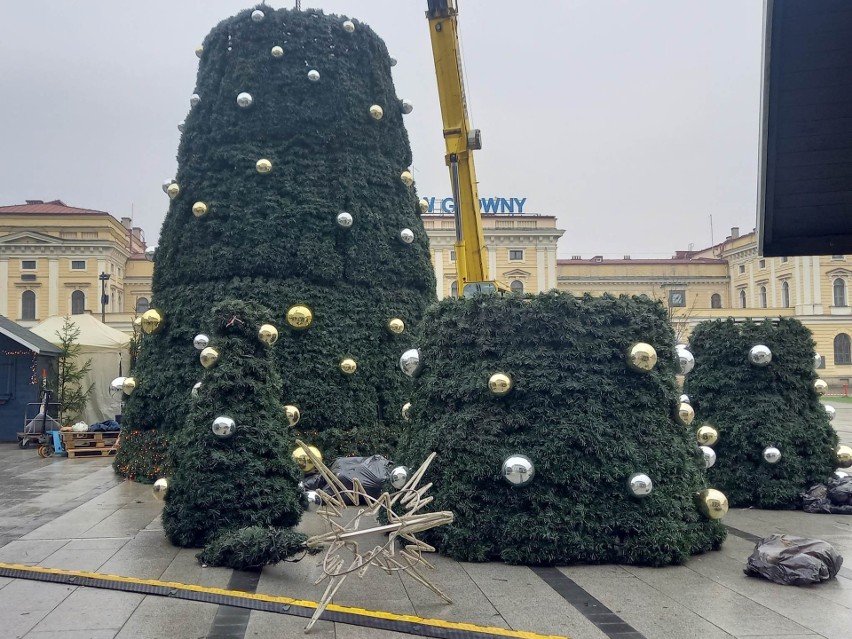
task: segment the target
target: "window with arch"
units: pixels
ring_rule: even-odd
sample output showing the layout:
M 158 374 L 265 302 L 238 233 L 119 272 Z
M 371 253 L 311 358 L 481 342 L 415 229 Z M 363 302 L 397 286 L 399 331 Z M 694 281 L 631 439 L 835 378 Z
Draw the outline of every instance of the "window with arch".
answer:
M 767 308 L 767 291 L 765 286 L 761 286 L 759 292 L 760 302 L 761 308 Z
M 513 280 L 510 285 L 511 291 L 514 293 L 524 293 L 524 287 L 523 283 L 519 280 Z
M 458 297 L 458 287 L 457 280 L 454 280 L 451 285 L 450 289 L 450 293 L 451 297 Z
M 79 290 L 74 290 L 71 296 L 71 315 L 82 314 L 85 312 L 85 295 L 83 291 Z
M 21 302 L 21 316 L 23 320 L 36 320 L 36 295 L 34 291 L 26 290 L 22 293 Z
M 721 296 L 717 293 L 713 293 L 711 297 L 711 308 L 718 309 L 722 308 Z
M 847 334 L 841 333 L 834 338 L 834 361 L 835 365 L 848 364 L 852 363 L 852 342 Z
M 846 299 L 846 286 L 845 281 L 841 278 L 836 278 L 833 283 L 833 290 L 834 306 L 839 307 L 847 306 Z
M 145 313 L 150 308 L 150 304 L 148 298 L 144 297 L 139 297 L 136 301 L 136 305 L 135 309 L 137 314 Z
M 739 293 L 740 307 L 742 308 L 746 308 L 746 293 L 745 289 L 740 289 Z
M 781 289 L 781 306 L 785 308 L 790 307 L 790 289 L 789 284 L 786 280 L 782 282 Z

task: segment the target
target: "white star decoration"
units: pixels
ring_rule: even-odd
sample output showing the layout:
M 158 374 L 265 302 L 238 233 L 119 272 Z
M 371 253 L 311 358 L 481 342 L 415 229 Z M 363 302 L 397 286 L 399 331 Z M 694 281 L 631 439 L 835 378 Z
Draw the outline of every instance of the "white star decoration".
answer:
M 452 603 L 449 597 L 426 579 L 420 571 L 424 568 L 433 569 L 432 565 L 422 557 L 422 552 L 435 552 L 435 548 L 416 538 L 416 533 L 453 522 L 453 513 L 448 511 L 425 513 L 418 512 L 433 500 L 432 496 L 424 497 L 433 484 L 429 483 L 419 488 L 419 483 L 436 454 L 432 452 L 401 489 L 393 493 L 384 492 L 376 499 L 367 493 L 358 479 L 354 479 L 352 489 L 347 489 L 342 483 L 301 440 L 296 440 L 328 484 L 327 490 L 317 489 L 323 504 L 316 512 L 329 524 L 329 532 L 311 537 L 306 541 L 308 549 L 327 545 L 322 562 L 323 575 L 315 583 L 330 580 L 314 614 L 304 630 L 309 632 L 348 575 L 357 572 L 361 578 L 372 564 L 388 573 L 403 572 L 431 590 L 448 603 Z M 358 543 L 358 538 L 371 533 L 387 533 L 388 537 L 384 544 L 362 552 Z M 385 510 L 389 524 L 359 529 L 362 515 L 377 515 L 381 508 Z M 334 520 L 344 515 L 347 504 L 360 506 L 356 515 L 343 525 Z M 349 565 L 340 554 L 342 548 L 348 549 L 354 556 Z M 392 507 L 398 503 L 408 512 L 397 516 Z M 403 549 L 397 552 L 396 543 L 397 537 L 408 542 Z

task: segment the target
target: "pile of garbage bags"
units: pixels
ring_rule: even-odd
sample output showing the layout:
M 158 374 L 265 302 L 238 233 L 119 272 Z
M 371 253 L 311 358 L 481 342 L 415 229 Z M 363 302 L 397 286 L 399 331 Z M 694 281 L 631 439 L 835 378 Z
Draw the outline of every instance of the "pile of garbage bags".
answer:
M 841 514 L 852 514 L 852 477 L 830 479 L 826 484 L 818 484 L 810 488 L 807 492 L 802 494 L 802 506 L 804 511 L 810 513 Z
M 765 578 L 782 585 L 810 585 L 834 578 L 842 566 L 843 558 L 830 544 L 822 540 L 799 537 L 788 535 L 775 534 L 757 541 L 754 551 L 748 559 L 744 574 Z
M 385 483 L 389 480 L 393 462 L 380 455 L 374 455 L 369 457 L 340 457 L 335 460 L 330 469 L 348 490 L 352 488 L 354 479 L 358 479 L 367 494 L 377 499 L 383 491 Z M 308 491 L 327 488 L 327 482 L 320 473 L 306 476 L 302 483 L 304 490 Z

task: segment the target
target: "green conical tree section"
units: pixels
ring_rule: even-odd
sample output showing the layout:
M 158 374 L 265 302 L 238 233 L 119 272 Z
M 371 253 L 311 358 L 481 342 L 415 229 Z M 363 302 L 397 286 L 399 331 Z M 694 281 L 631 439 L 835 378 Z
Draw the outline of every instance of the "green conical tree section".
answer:
M 661 304 L 630 297 L 579 297 L 553 292 L 529 297 L 450 299 L 431 307 L 423 321 L 420 348 L 423 364 L 412 398 L 412 420 L 402 439 L 398 461 L 415 467 L 431 450 L 439 452 L 424 481 L 433 481 L 434 509 L 454 511 L 455 523 L 430 531 L 429 539 L 443 553 L 461 560 L 482 561 L 498 559 L 511 563 L 533 564 L 606 562 L 654 565 L 680 563 L 692 554 L 719 547 L 726 534 L 721 523 L 704 519 L 696 507 L 695 494 L 706 486 L 702 458 L 691 431 L 674 421 L 677 398 L 673 333 Z M 511 486 L 501 475 L 503 460 L 516 453 L 529 457 L 536 470 L 532 481 L 524 487 Z M 648 373 L 629 369 L 624 355 L 635 342 L 647 342 L 657 350 L 658 364 Z M 646 473 L 654 483 L 652 493 L 643 499 L 631 496 L 627 483 L 633 473 Z M 489 392 L 488 379 L 497 371 L 510 375 L 515 387 L 500 398 Z
M 227 301 L 218 305 L 209 313 L 212 326 L 211 343 L 219 355 L 218 361 L 204 373 L 200 363 L 196 363 L 202 382 L 184 424 L 173 435 L 171 452 L 175 470 L 170 480 L 162 518 L 166 534 L 176 546 L 205 547 L 200 557 L 204 563 L 241 569 L 277 562 L 300 550 L 306 537 L 289 529 L 297 524 L 303 511 L 298 483 L 302 473 L 289 454 L 295 445 L 287 421 L 280 419 L 285 410 L 279 399 L 282 388 L 270 347 L 258 338 L 259 327 L 271 320 L 272 312 L 255 303 Z M 229 417 L 236 425 L 236 431 L 225 438 L 214 433 L 213 424 L 217 417 Z
M 222 299 L 258 300 L 274 311 L 274 321 L 283 334 L 274 352 L 286 395 L 278 399 L 299 408 L 302 416 L 296 433 L 330 459 L 341 454 L 392 453 L 408 386 L 395 367 L 400 350 L 434 296 L 435 282 L 415 191 L 400 179 L 411 163 L 410 149 L 391 75 L 390 58 L 382 41 L 365 25 L 356 21 L 354 33 L 343 29 L 344 18 L 315 11 L 274 10 L 261 4 L 264 20 L 255 23 L 249 9 L 217 25 L 204 41 L 195 92 L 201 99 L 187 116 L 178 154 L 178 194 L 169 207 L 156 252 L 152 303 L 165 316 L 161 330 L 144 338 L 135 375 L 141 383 L 124 410 L 125 430 L 163 429 L 165 436 L 185 420 L 191 386 L 198 380 L 198 352 L 193 347 L 193 336 L 210 331 L 209 308 Z M 144 475 L 146 465 L 130 463 L 141 456 L 132 441 L 154 441 L 136 437 L 121 449 L 115 467 L 125 474 Z M 288 309 L 297 303 L 311 308 L 314 320 L 307 330 L 292 330 L 284 320 Z M 343 374 L 338 366 L 343 358 L 354 358 L 358 368 L 353 375 Z M 391 318 L 403 319 L 407 331 L 398 336 L 386 327 Z M 261 158 L 271 161 L 272 172 L 260 174 L 255 165 Z M 352 215 L 352 227 L 339 226 L 337 216 L 344 211 Z M 237 95 L 249 93 L 253 103 L 245 109 L 238 106 Z M 196 218 L 192 208 L 197 201 L 207 205 L 207 214 Z M 410 245 L 400 238 L 405 227 L 414 232 Z M 383 109 L 381 120 L 370 116 L 373 104 Z M 317 82 L 308 78 L 311 69 L 320 73 Z M 282 56 L 273 55 L 273 47 L 281 47 Z
M 733 507 L 790 508 L 798 505 L 801 493 L 815 483 L 825 482 L 835 468 L 834 453 L 838 440 L 815 390 L 814 343 L 809 330 L 796 320 L 784 318 L 777 321 L 735 323 L 731 320 L 701 322 L 690 336 L 689 347 L 695 358 L 695 369 L 686 376 L 685 389 L 696 411 L 695 427 L 708 423 L 717 429 L 719 437 L 714 447 L 717 459 L 708 472 L 711 483 L 725 493 Z M 751 348 L 761 344 L 767 346 L 773 355 L 767 366 L 751 365 L 748 356 Z M 781 459 L 772 465 L 763 460 L 763 450 L 774 446 L 781 451 Z

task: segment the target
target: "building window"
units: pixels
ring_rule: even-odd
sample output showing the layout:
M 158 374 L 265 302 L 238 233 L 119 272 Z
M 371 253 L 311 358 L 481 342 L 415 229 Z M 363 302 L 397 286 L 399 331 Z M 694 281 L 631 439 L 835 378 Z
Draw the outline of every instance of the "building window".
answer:
M 686 303 L 685 290 L 671 290 L 669 293 L 669 307 L 685 307 Z
M 21 316 L 23 320 L 36 320 L 36 293 L 30 290 L 27 290 L 22 293 L 21 303 L 22 301 L 22 314 Z
M 139 297 L 136 301 L 136 313 L 141 314 L 149 310 L 150 305 L 149 304 L 149 300 L 145 297 Z
M 759 262 L 759 268 L 764 269 L 766 266 L 766 260 L 764 259 L 760 259 Z
M 21 270 L 36 270 L 37 266 L 37 260 L 21 260 Z
M 841 278 L 835 278 L 833 286 L 834 307 L 842 307 L 846 306 L 846 288 L 845 281 Z
M 458 287 L 457 280 L 453 280 L 451 284 L 450 291 L 451 298 L 452 297 L 458 297 Z
M 785 308 L 790 307 L 790 299 L 789 284 L 786 280 L 782 282 L 781 289 L 781 306 Z
M 718 309 L 722 308 L 721 297 L 718 293 L 714 293 L 711 297 L 711 308 Z
M 741 308 L 746 308 L 746 293 L 745 289 L 740 289 L 739 293 L 740 305 Z
M 75 290 L 71 296 L 71 315 L 83 314 L 85 311 L 85 295 L 83 291 L 79 290 Z
M 743 264 L 741 264 L 738 266 L 738 270 L 739 274 L 744 274 L 745 272 L 745 265 Z
M 767 308 L 767 291 L 765 286 L 761 286 L 759 292 L 760 302 L 761 308 Z
M 514 293 L 524 293 L 524 287 L 523 282 L 518 280 L 513 280 L 510 285 L 511 291 Z
M 847 365 L 852 363 L 852 344 L 848 335 L 844 333 L 841 333 L 836 336 L 834 340 L 834 361 L 835 365 Z
M 456 252 L 455 250 L 451 250 L 450 253 L 450 262 L 455 262 L 456 260 Z
M 523 261 L 524 257 L 524 251 L 520 249 L 509 249 L 509 261 Z
M 833 260 L 843 260 L 845 259 L 845 255 L 832 255 L 831 258 Z
M 86 270 L 86 264 L 85 260 L 71 260 L 71 270 Z
M 780 257 L 781 263 L 787 263 L 788 261 L 788 257 L 784 256 L 786 257 Z

